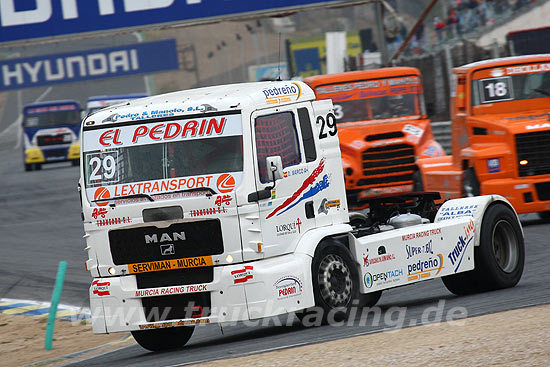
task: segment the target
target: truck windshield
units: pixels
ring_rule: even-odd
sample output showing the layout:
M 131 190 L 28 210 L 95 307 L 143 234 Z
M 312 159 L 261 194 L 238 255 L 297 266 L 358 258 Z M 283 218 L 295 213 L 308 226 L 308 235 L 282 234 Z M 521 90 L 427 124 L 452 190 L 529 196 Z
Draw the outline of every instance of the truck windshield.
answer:
M 212 117 L 200 120 L 184 119 L 161 122 L 137 124 L 90 130 L 84 129 L 83 142 L 83 157 L 85 182 L 88 198 L 93 200 L 143 194 L 151 196 L 172 192 L 194 191 L 203 187 L 206 191 L 218 193 L 232 191 L 240 181 L 243 169 L 243 142 L 240 115 L 229 115 L 224 117 Z M 100 195 L 97 188 L 106 189 L 107 197 Z
M 513 101 L 530 100 L 550 97 L 550 64 L 510 66 L 504 68 L 490 70 L 490 75 L 484 70 L 474 73 L 474 79 L 472 82 L 472 106 Z M 546 65 L 546 71 L 540 71 L 542 66 Z
M 26 113 L 24 119 L 24 127 L 27 128 L 48 127 L 52 127 L 66 125 L 75 125 L 80 124 L 80 113 L 78 110 L 58 111 L 34 112 L 33 113 L 31 109 L 31 113 Z
M 422 95 L 420 80 L 417 76 L 406 76 L 379 80 L 375 80 L 351 82 L 343 84 L 325 85 L 317 88 L 316 93 L 319 98 L 331 98 L 334 104 L 335 114 L 338 123 L 388 119 L 409 116 L 417 116 L 421 115 Z

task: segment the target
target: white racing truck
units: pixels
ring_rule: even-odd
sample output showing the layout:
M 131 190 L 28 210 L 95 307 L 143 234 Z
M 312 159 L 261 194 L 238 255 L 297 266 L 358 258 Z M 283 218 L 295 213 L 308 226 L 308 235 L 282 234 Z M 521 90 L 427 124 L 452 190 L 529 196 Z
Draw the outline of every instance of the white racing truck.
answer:
M 446 201 L 441 207 L 434 206 L 438 193 L 416 193 L 371 199 L 368 212 L 348 213 L 335 116 L 331 100 L 316 101 L 313 91 L 302 82 L 279 81 L 210 87 L 150 97 L 100 111 L 83 120 L 80 188 L 88 258 L 86 265 L 93 278 L 90 290 L 93 332 L 100 333 L 131 331 L 138 344 L 155 351 L 184 346 L 196 325 L 257 319 L 293 312 L 302 317 L 317 312 L 324 322 L 345 318 L 352 307 L 374 306 L 383 290 L 439 277 L 453 294 L 463 294 L 515 286 L 522 275 L 524 260 L 524 235 L 513 207 L 501 196 L 483 196 Z

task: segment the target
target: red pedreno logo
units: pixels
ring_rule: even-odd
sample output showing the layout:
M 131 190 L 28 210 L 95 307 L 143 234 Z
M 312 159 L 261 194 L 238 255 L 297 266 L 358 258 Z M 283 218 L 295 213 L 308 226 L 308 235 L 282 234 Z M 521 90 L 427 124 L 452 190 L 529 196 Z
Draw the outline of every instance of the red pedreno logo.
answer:
M 94 195 L 94 199 L 95 201 L 103 199 L 109 199 L 110 197 L 110 193 L 107 189 L 103 187 L 100 187 L 95 191 Z M 104 206 L 108 205 L 109 201 L 99 201 L 101 202 L 96 202 L 96 205 L 100 206 Z
M 219 192 L 222 193 L 227 193 L 233 191 L 235 187 L 235 180 L 233 176 L 229 174 L 222 174 L 217 180 L 217 187 Z

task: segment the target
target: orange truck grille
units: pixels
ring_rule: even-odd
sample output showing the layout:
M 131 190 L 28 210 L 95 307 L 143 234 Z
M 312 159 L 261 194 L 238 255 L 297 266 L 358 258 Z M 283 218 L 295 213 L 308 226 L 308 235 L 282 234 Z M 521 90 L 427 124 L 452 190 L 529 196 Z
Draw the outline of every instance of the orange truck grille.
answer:
M 405 184 L 412 183 L 412 175 L 415 169 L 415 152 L 413 146 L 406 144 L 397 144 L 371 148 L 364 151 L 362 155 L 363 174 L 364 178 L 358 181 L 357 186 L 371 186 L 375 185 L 382 186 L 389 186 L 392 184 Z
M 515 135 L 516 143 L 518 173 L 520 177 L 526 177 L 550 174 L 550 131 L 543 131 L 539 132 L 534 132 Z M 527 164 L 519 164 L 523 161 L 527 161 Z

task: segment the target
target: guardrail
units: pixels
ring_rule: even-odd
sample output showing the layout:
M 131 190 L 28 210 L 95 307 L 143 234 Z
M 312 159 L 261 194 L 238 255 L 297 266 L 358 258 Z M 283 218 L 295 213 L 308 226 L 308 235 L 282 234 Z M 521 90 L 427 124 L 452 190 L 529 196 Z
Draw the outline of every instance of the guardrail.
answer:
M 435 140 L 440 143 L 440 144 L 447 154 L 451 154 L 451 121 L 443 121 L 441 122 L 431 122 L 432 131 L 434 136 Z

